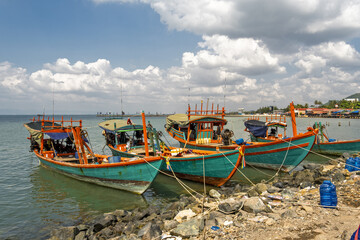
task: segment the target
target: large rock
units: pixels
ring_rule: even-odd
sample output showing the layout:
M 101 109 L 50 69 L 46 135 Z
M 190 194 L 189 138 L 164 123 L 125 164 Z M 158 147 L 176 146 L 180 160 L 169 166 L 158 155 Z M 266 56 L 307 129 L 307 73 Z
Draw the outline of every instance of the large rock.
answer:
M 298 215 L 295 210 L 291 209 L 289 209 L 287 210 L 281 214 L 281 217 L 284 218 L 294 218 L 298 217 Z
M 73 240 L 75 237 L 79 232 L 78 228 L 76 227 L 62 227 L 64 228 L 56 229 L 52 230 L 51 233 L 51 240 Z
M 346 178 L 343 173 L 339 172 L 337 172 L 333 175 L 332 180 L 335 182 L 341 182 L 345 180 Z
M 179 223 L 177 221 L 173 220 L 165 220 L 164 223 L 164 227 L 165 231 L 168 231 L 172 229 L 176 228 L 176 227 Z
M 188 210 L 183 210 L 178 213 L 175 217 L 174 219 L 180 223 L 184 221 L 188 220 L 196 215 L 191 209 L 186 209 Z
M 257 197 L 252 197 L 250 198 L 245 200 L 244 205 L 243 207 L 244 211 L 251 213 L 268 212 L 270 211 L 271 213 L 271 209 L 265 205 L 261 199 Z
M 286 183 L 281 182 L 277 182 L 273 184 L 273 186 L 281 189 L 285 187 Z
M 314 182 L 314 173 L 308 169 L 305 169 L 305 170 L 297 172 L 297 173 L 294 179 L 294 185 L 299 187 L 302 182 Z
M 220 198 L 221 196 L 221 195 L 217 190 L 213 189 L 212 188 L 209 192 L 209 195 L 214 198 Z
M 305 169 L 313 170 L 319 167 L 320 165 L 321 167 L 321 165 L 313 163 L 306 163 L 308 164 L 304 164 L 303 167 Z
M 138 237 L 139 237 L 143 240 L 148 240 L 155 239 L 161 236 L 162 232 L 159 226 L 155 224 L 150 222 L 151 223 L 146 224 L 143 228 L 142 227 L 138 233 Z
M 261 194 L 267 191 L 268 187 L 267 188 L 266 184 L 262 183 L 257 183 L 259 184 L 256 184 L 254 188 L 257 193 Z
M 259 196 L 259 193 L 254 189 L 256 188 L 251 188 L 250 191 L 249 189 L 247 193 L 249 197 L 254 197 Z
M 228 203 L 222 203 L 218 205 L 219 210 L 224 213 L 227 214 L 233 213 L 236 209 L 232 208 L 230 204 Z
M 344 159 L 347 159 L 351 157 L 352 156 L 348 153 L 347 152 L 343 153 L 341 157 Z
M 194 237 L 198 236 L 203 229 L 204 227 L 204 222 L 202 219 L 198 219 L 194 218 L 190 220 L 179 224 L 176 228 L 170 231 L 171 234 L 176 236 L 180 236 L 186 238 Z
M 230 214 L 238 211 L 241 206 L 243 206 L 244 202 L 244 200 L 239 198 L 228 198 L 228 199 L 221 201 L 218 207 L 220 211 L 226 214 Z
M 120 219 L 128 215 L 128 211 L 120 209 L 121 210 L 116 210 L 113 212 L 113 216 L 114 215 L 118 218 Z

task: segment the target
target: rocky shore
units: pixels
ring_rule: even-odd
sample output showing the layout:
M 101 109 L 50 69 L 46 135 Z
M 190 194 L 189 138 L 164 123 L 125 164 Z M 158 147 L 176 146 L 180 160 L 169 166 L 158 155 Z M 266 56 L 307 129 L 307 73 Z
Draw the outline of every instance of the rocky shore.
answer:
M 99 217 L 94 221 L 76 226 L 59 228 L 51 232 L 50 240 L 65 239 L 87 239 L 91 240 L 110 239 L 114 240 L 127 239 L 177 239 L 309 239 L 349 239 L 360 223 L 360 172 L 349 172 L 343 168 L 348 155 L 344 154 L 342 157 L 330 161 L 327 165 L 307 164 L 302 171 L 298 171 L 280 178 L 276 178 L 270 183 L 265 182 L 250 186 L 245 186 L 231 183 L 217 190 L 213 189 L 205 196 L 197 193 L 193 196 L 181 195 L 177 201 L 171 203 L 164 207 L 156 206 L 150 206 L 145 209 L 135 209 L 131 211 L 117 210 Z M 338 206 L 334 209 L 320 207 L 320 200 L 319 187 L 324 180 L 331 180 L 337 187 Z

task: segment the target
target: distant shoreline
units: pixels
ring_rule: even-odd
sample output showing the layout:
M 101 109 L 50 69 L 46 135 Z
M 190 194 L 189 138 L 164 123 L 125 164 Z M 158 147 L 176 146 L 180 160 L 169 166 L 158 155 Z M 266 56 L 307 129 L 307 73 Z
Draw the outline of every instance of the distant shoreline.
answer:
M 345 115 L 339 116 L 315 116 L 305 115 L 302 115 L 298 116 L 295 117 L 299 118 L 330 118 L 349 119 L 360 119 L 360 116 L 343 116 Z M 102 114 L 96 114 L 96 117 L 111 118 L 122 118 L 137 117 L 141 117 L 141 115 L 139 114 L 130 114 L 120 115 L 114 114 L 116 115 Z M 261 114 L 257 115 L 251 114 L 241 114 L 243 115 L 237 114 L 227 114 L 224 116 L 229 117 L 242 117 L 240 118 L 247 117 L 267 117 L 272 116 L 269 114 Z M 173 114 L 146 114 L 146 117 L 166 117 L 171 115 Z M 289 117 L 291 116 L 286 116 Z

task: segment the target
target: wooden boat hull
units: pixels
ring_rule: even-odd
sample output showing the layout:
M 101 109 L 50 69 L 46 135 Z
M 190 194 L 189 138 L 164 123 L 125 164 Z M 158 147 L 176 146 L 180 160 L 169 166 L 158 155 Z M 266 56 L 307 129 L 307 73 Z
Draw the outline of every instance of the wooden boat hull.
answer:
M 313 147 L 315 142 L 315 134 L 305 134 L 303 135 L 299 135 L 295 137 L 283 140 L 279 140 L 271 142 L 263 143 L 256 144 L 245 147 L 245 161 L 249 164 L 254 166 L 277 170 L 280 168 L 281 171 L 288 172 L 292 170 L 302 162 L 306 157 L 309 153 Z
M 288 172 L 295 168 L 297 166 L 305 159 L 309 152 L 313 148 L 315 141 L 315 135 L 312 131 L 307 133 L 301 134 L 294 137 L 275 141 L 259 143 L 253 143 L 255 144 L 245 146 L 245 160 L 247 164 L 257 167 L 268 168 L 268 169 L 277 170 L 281 167 L 281 171 Z M 198 144 L 191 142 L 186 143 L 185 140 L 173 135 L 169 131 L 169 134 L 179 141 L 180 145 L 184 147 L 185 143 L 187 148 L 215 151 L 217 150 L 222 151 L 230 150 L 238 147 L 238 145 L 218 146 Z
M 323 154 L 329 155 L 340 156 L 344 153 L 346 152 L 350 154 L 356 153 L 360 152 L 360 139 L 356 140 L 348 140 L 332 142 L 319 143 L 318 144 L 316 140 L 313 148 L 312 151 Z M 271 142 L 271 140 L 269 140 L 262 138 L 252 136 L 252 139 L 259 142 Z
M 147 190 L 157 175 L 163 161 L 161 158 L 150 158 L 146 160 L 141 159 L 128 162 L 93 164 L 77 164 L 55 161 L 50 158 L 43 157 L 37 152 L 35 152 L 42 166 L 49 168 L 67 176 L 83 181 L 117 189 L 123 190 L 139 194 L 141 194 Z
M 108 146 L 111 151 L 113 156 L 119 156 L 129 158 L 137 157 L 138 155 L 136 154 L 125 152 L 115 148 L 113 146 L 109 145 Z
M 314 146 L 313 151 L 324 154 L 335 155 L 339 156 L 346 152 L 351 154 L 360 152 L 360 138 L 356 140 L 336 141 L 336 142 L 316 143 Z
M 167 169 L 167 164 L 163 164 L 161 170 L 172 174 L 172 170 L 176 176 L 180 178 L 203 183 L 205 179 L 206 184 L 217 186 L 220 186 L 227 182 L 235 173 L 241 162 L 242 157 L 239 150 L 233 150 L 231 151 L 214 153 L 209 155 L 203 155 L 188 157 L 169 157 L 169 162 L 172 169 Z

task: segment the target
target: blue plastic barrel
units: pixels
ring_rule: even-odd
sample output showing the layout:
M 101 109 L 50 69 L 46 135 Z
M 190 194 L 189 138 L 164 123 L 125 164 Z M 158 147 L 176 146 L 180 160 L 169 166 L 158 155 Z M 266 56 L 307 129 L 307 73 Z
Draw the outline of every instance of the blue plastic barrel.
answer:
M 121 156 L 111 156 L 113 157 L 108 157 L 109 164 L 110 163 L 116 163 L 121 161 Z
M 360 171 L 360 158 L 359 157 L 355 157 L 354 160 L 355 162 L 354 167 L 355 165 L 354 170 L 355 171 Z
M 76 150 L 75 155 L 75 159 L 79 159 L 78 152 Z
M 337 205 L 337 201 L 336 186 L 329 181 L 330 180 L 325 180 L 321 186 L 320 187 L 320 205 L 321 205 L 326 208 L 335 208 Z
M 347 159 L 346 162 L 345 169 L 346 169 L 350 172 L 354 171 L 355 161 L 355 159 L 351 157 Z
M 327 140 L 330 142 L 336 142 L 336 139 L 333 139 L 331 138 Z

